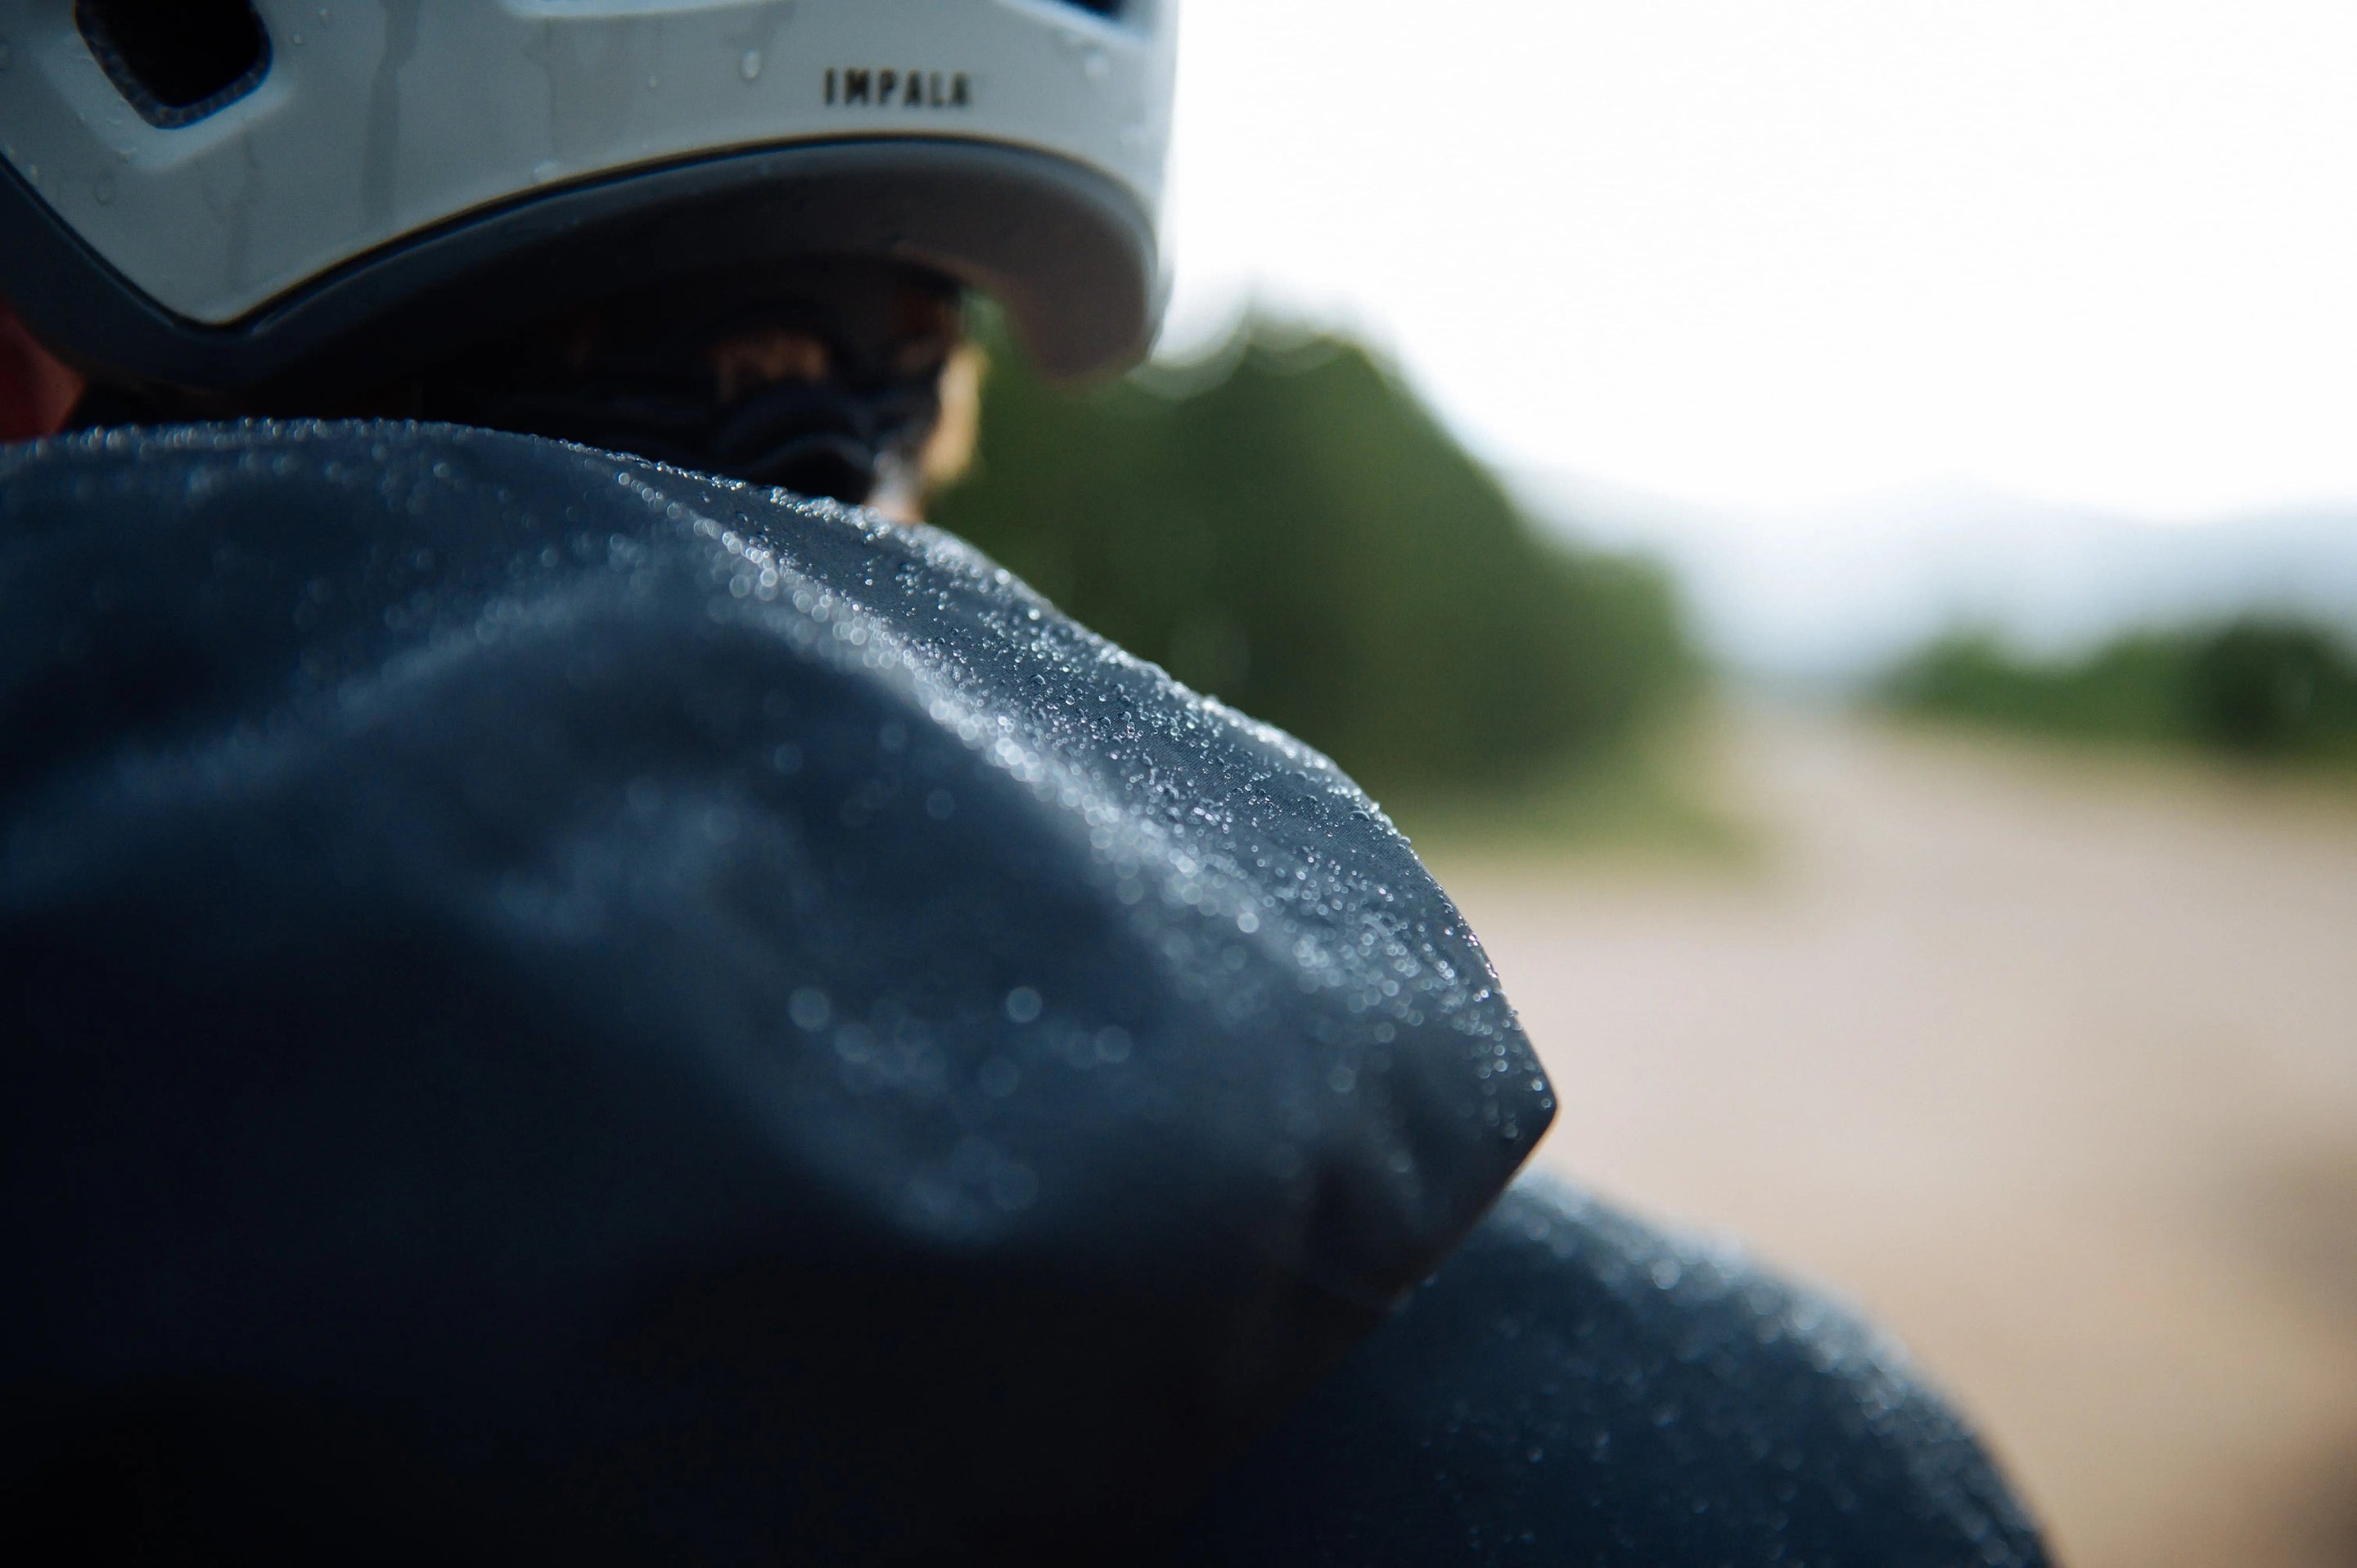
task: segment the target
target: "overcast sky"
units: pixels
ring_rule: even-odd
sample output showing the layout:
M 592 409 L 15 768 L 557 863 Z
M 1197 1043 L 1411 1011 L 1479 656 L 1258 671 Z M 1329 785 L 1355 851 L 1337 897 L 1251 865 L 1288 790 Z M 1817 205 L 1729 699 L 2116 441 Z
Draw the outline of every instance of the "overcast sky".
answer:
M 1934 478 L 2147 514 L 2193 516 L 2276 502 L 2357 496 L 2357 4 L 2146 0 L 1185 0 L 1170 219 L 1175 294 L 1166 351 L 1200 343 L 1249 296 L 1353 329 L 1386 349 L 1478 451 L 1516 467 L 1570 470 L 1695 499 L 1787 507 Z

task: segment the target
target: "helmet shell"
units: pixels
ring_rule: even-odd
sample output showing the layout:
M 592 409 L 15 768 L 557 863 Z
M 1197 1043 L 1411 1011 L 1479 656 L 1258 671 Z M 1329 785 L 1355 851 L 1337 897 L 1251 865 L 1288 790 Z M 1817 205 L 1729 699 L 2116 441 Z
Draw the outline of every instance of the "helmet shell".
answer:
M 869 254 L 927 264 L 1002 297 L 1043 367 L 1068 376 L 1116 368 L 1143 353 L 1159 310 L 1156 230 L 1169 115 L 1176 0 L 253 0 L 264 48 L 246 76 L 190 110 L 156 104 L 106 42 L 103 4 L 0 3 L 0 292 L 60 355 L 104 377 L 231 392 L 336 379 L 355 361 L 391 371 L 551 307 L 774 257 Z

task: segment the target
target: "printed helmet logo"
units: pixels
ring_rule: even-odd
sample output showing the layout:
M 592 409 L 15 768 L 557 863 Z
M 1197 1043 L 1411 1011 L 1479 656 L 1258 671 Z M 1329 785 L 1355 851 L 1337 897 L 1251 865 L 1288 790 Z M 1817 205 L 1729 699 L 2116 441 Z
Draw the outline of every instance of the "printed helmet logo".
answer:
M 823 103 L 832 106 L 864 105 L 938 109 L 963 109 L 970 106 L 971 93 L 968 72 L 873 68 L 829 67 L 823 72 Z

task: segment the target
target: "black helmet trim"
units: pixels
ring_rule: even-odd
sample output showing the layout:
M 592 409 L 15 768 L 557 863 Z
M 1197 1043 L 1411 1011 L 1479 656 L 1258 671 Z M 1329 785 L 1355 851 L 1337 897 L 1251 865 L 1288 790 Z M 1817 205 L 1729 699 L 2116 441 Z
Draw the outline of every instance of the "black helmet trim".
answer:
M 1118 369 L 1142 355 L 1158 316 L 1159 267 L 1151 220 L 1129 191 L 1110 177 L 1060 156 L 1004 144 L 898 137 L 736 151 L 537 190 L 511 203 L 468 213 L 365 254 L 224 326 L 198 323 L 167 310 L 98 256 L 15 171 L 0 159 L 0 291 L 33 331 L 71 361 L 108 380 L 241 397 L 346 387 L 358 365 L 377 378 L 396 374 L 550 311 L 726 267 L 824 255 L 880 255 L 935 268 L 1002 301 L 1043 371 L 1071 378 Z

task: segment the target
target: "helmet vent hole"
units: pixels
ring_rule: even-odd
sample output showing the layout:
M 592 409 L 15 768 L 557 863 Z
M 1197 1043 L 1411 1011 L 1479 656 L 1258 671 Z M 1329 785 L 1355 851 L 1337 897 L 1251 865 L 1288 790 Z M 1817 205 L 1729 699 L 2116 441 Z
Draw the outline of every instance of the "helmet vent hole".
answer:
M 125 100 L 150 124 L 171 129 L 204 118 L 251 91 L 266 72 L 271 59 L 268 33 L 248 0 L 75 0 L 76 25 L 99 64 Z

